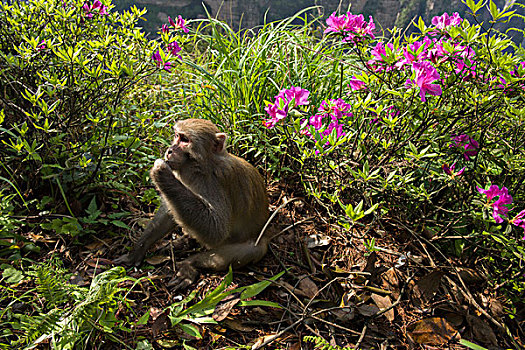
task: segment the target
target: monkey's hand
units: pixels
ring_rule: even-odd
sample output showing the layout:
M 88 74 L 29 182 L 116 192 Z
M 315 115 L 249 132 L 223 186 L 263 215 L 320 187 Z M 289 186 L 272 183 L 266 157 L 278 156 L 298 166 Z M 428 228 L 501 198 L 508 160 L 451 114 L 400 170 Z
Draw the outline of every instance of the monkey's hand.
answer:
M 190 261 L 182 261 L 178 267 L 178 271 L 176 275 L 172 280 L 168 282 L 168 286 L 172 288 L 172 291 L 177 291 L 175 290 L 183 289 L 187 287 L 196 281 L 199 275 L 200 275 L 197 269 L 193 267 Z
M 132 252 L 125 254 L 114 260 L 113 261 L 114 264 L 120 266 L 124 265 L 125 266 L 129 267 L 134 266 L 139 266 L 141 263 L 143 259 L 144 254 L 137 254 L 137 252 L 133 251 Z
M 156 159 L 156 160 L 150 172 L 150 175 L 152 179 L 154 179 L 160 176 L 165 176 L 169 174 L 172 178 L 173 177 L 171 168 L 170 167 L 167 162 L 162 159 Z

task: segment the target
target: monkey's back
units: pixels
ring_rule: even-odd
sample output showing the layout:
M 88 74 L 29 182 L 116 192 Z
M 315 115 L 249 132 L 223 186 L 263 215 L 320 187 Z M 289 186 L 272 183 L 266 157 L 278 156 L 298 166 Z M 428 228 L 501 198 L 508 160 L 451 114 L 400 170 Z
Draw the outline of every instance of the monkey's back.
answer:
M 228 160 L 226 162 L 228 165 L 224 167 L 224 180 L 229 183 L 224 185 L 228 192 L 227 197 L 231 199 L 231 241 L 244 241 L 257 238 L 261 230 L 265 224 L 269 216 L 268 199 L 266 190 L 264 180 L 256 168 L 243 159 L 227 153 Z

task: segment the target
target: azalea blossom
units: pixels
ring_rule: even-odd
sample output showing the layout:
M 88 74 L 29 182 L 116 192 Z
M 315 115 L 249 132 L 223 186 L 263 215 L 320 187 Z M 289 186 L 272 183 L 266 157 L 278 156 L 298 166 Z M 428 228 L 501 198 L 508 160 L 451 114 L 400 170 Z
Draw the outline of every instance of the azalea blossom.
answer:
M 416 41 L 412 43 L 407 47 L 403 48 L 403 55 L 404 59 L 400 61 L 397 67 L 401 67 L 406 64 L 410 64 L 427 59 L 428 54 L 427 47 L 428 44 L 426 42 Z M 420 51 L 416 56 L 416 54 L 421 47 L 423 47 L 422 51 Z
M 375 29 L 375 25 L 371 16 L 369 18 L 369 22 L 365 22 L 363 14 L 355 15 L 349 12 L 338 17 L 335 12 L 326 20 L 328 27 L 324 32 L 325 34 L 330 33 L 340 33 L 347 36 L 345 36 L 344 40 L 350 42 L 356 42 L 367 36 L 373 39 L 375 39 L 373 32 Z
M 95 0 L 91 5 L 87 2 L 84 3 L 82 7 L 85 13 L 85 17 L 88 18 L 92 18 L 95 14 L 104 15 L 108 15 L 107 8 L 107 7 L 102 4 L 99 0 Z
M 365 88 L 365 84 L 363 81 L 359 80 L 354 76 L 351 77 L 349 85 L 352 90 L 360 90 Z
M 511 221 L 510 219 L 510 223 L 518 227 L 520 227 L 524 229 L 524 235 L 522 239 L 525 240 L 525 210 L 523 210 L 515 216 Z
M 442 90 L 440 84 L 433 84 L 433 82 L 441 78 L 436 69 L 427 60 L 422 62 L 416 62 L 412 65 L 412 69 L 415 74 L 415 80 L 408 79 L 406 83 L 408 86 L 413 85 L 417 85 L 420 89 L 420 93 L 421 101 L 426 102 L 426 93 L 436 96 L 442 94 Z
M 464 173 L 465 169 L 465 166 L 456 173 L 454 173 L 456 163 L 453 163 L 449 168 L 448 164 L 444 163 L 442 167 L 443 171 L 453 179 L 456 177 L 460 176 Z
M 328 122 L 325 129 L 319 132 L 323 137 L 331 134 L 334 129 L 336 130 L 336 137 L 338 138 L 344 136 L 346 132 L 343 132 L 343 125 L 339 123 L 340 118 L 351 117 L 354 115 L 350 112 L 351 108 L 351 105 L 347 103 L 342 99 L 336 99 L 324 100 L 318 108 L 318 114 L 315 115 L 304 121 L 302 125 L 302 129 L 301 133 L 313 138 L 314 136 L 309 129 L 312 125 L 317 130 L 323 129 L 325 117 L 329 117 Z M 329 141 L 325 143 L 328 145 Z
M 452 137 L 454 144 L 450 144 L 449 147 L 457 147 L 463 149 L 463 153 L 465 160 L 469 161 L 471 156 L 475 156 L 478 152 L 479 144 L 476 140 L 465 134 L 460 135 Z
M 262 122 L 268 128 L 273 128 L 280 120 L 284 119 L 287 115 L 289 110 L 301 105 L 309 105 L 308 99 L 310 91 L 297 87 L 292 86 L 291 88 L 282 90 L 275 96 L 275 100 L 274 104 L 269 103 L 265 108 L 265 110 L 271 118 Z
M 170 71 L 171 69 L 171 62 L 165 62 L 163 61 L 159 51 L 158 49 L 152 56 L 152 58 L 156 63 L 158 67 L 163 69 L 167 71 Z
M 513 199 L 508 193 L 508 189 L 505 187 L 500 188 L 496 185 L 491 185 L 488 190 L 486 190 L 476 186 L 479 193 L 486 195 L 487 199 L 487 205 L 493 208 L 493 217 L 496 223 L 501 223 L 504 221 L 502 216 L 507 216 L 508 210 L 510 209 L 506 206 L 512 203 Z M 490 202 L 497 197 L 499 198 L 492 203 Z
M 42 40 L 37 46 L 36 48 L 37 50 L 38 51 L 47 49 L 47 45 L 45 41 L 46 40 Z
M 178 15 L 175 21 L 168 16 L 168 21 L 175 29 L 176 30 L 182 29 L 184 32 L 184 33 L 188 33 L 189 31 L 189 30 L 185 25 L 185 21 L 182 17 L 181 15 Z
M 440 30 L 444 30 L 449 27 L 451 26 L 455 26 L 459 25 L 462 21 L 463 20 L 457 12 L 453 13 L 451 17 L 446 12 L 441 16 L 436 16 L 432 19 L 432 23 L 436 28 Z
M 176 41 L 174 41 L 168 44 L 168 51 L 169 51 L 171 55 L 176 56 L 180 58 L 182 58 L 179 54 L 180 50 L 181 52 L 181 48 L 179 45 Z

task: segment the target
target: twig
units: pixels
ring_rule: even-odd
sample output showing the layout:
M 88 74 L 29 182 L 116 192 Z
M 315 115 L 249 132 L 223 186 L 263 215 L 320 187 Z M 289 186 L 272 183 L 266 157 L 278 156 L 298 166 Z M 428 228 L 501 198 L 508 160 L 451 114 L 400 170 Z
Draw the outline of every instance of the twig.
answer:
M 269 218 L 264 226 L 261 231 L 255 243 L 255 247 L 256 246 L 258 245 L 266 230 L 270 223 L 277 214 L 279 211 L 281 209 L 289 203 L 296 200 L 301 199 L 297 197 L 291 198 L 293 199 L 288 200 L 279 206 L 272 214 Z

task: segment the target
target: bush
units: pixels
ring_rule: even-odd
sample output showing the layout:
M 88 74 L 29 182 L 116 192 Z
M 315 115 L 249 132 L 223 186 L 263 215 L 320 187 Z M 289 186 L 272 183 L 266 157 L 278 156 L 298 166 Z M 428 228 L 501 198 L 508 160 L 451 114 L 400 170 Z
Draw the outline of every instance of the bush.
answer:
M 348 230 L 360 219 L 373 212 L 376 219 L 403 227 L 408 222 L 419 232 L 436 239 L 452 236 L 464 238 L 449 240 L 441 247 L 450 253 L 468 256 L 478 245 L 503 251 L 505 257 L 487 256 L 486 268 L 497 276 L 503 270 L 519 273 L 520 259 L 506 259 L 511 256 L 523 256 L 523 244 L 519 242 L 523 234 L 525 210 L 523 152 L 524 137 L 525 67 L 521 48 L 516 47 L 509 38 L 482 24 L 472 24 L 455 14 L 435 17 L 429 27 L 420 19 L 416 25 L 420 33 L 405 37 L 395 28 L 389 41 L 375 38 L 373 20 L 348 13 L 340 16 L 332 15 L 327 21 L 326 34 L 333 38 L 334 56 L 339 58 L 340 82 L 337 89 L 308 90 L 311 85 L 300 82 L 281 89 L 274 102 L 267 102 L 265 124 L 269 130 L 269 135 L 300 151 L 291 169 L 301 177 L 307 192 L 316 199 Z M 499 10 L 491 5 L 492 25 L 513 16 L 510 8 Z M 523 283 L 518 283 L 512 293 L 517 301 L 523 290 Z M 345 55 L 337 56 L 337 47 L 342 44 L 346 47 Z M 476 13 L 481 5 L 471 4 L 472 11 Z

